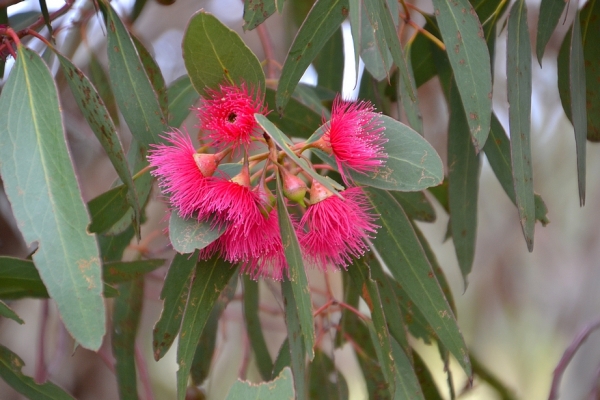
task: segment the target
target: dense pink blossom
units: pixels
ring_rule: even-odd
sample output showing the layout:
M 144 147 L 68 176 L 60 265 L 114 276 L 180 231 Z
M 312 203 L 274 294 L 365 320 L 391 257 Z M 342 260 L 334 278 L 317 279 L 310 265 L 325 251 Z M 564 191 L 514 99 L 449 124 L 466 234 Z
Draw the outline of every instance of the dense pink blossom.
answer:
M 340 173 L 345 183 L 348 184 L 348 174 L 351 169 L 362 174 L 376 171 L 379 167 L 383 165 L 387 156 L 383 146 L 388 141 L 382 133 L 385 129 L 382 124 L 379 114 L 374 112 L 374 108 L 369 101 L 352 102 L 345 101 L 338 95 L 333 103 L 330 121 L 326 122 L 326 131 L 320 142 L 320 147 L 334 156 Z
M 167 144 L 152 145 L 148 156 L 148 160 L 151 166 L 156 168 L 150 173 L 158 178 L 159 185 L 164 193 L 168 195 L 172 207 L 178 209 L 181 217 L 188 218 L 197 211 L 202 201 L 207 179 L 200 169 L 198 161 L 200 156 L 205 158 L 201 163 L 206 174 L 210 176 L 217 166 L 214 155 L 203 155 L 197 154 L 187 131 L 172 130 L 165 137 Z
M 200 127 L 212 141 L 212 145 L 220 149 L 230 146 L 236 148 L 242 145 L 248 146 L 252 138 L 260 135 L 261 131 L 259 126 L 254 117 L 255 113 L 266 114 L 267 110 L 262 104 L 262 99 L 260 93 L 254 93 L 244 84 L 237 86 L 220 85 L 220 90 L 206 89 L 208 96 L 202 100 L 201 104 L 197 111 L 200 122 Z
M 374 223 L 376 216 L 371 213 L 371 207 L 362 189 L 358 187 L 353 187 L 339 193 L 345 198 L 343 200 L 333 194 L 309 206 L 301 220 L 300 226 L 308 229 L 299 231 L 299 240 L 306 259 L 326 271 L 331 266 L 336 268 L 345 267 L 351 263 L 353 258 L 362 256 L 368 247 L 365 241 L 375 233 L 377 227 Z

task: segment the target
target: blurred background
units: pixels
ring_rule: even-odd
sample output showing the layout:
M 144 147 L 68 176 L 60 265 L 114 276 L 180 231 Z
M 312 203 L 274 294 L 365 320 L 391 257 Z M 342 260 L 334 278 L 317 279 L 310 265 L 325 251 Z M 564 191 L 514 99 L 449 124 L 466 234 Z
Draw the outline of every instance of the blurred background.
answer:
M 536 225 L 534 252 L 528 253 L 515 208 L 501 188 L 485 159 L 481 171 L 476 256 L 468 286 L 464 288 L 451 241 L 444 241 L 449 217 L 430 195 L 438 216 L 435 223 L 419 223 L 449 280 L 456 304 L 459 323 L 471 352 L 520 399 L 547 399 L 553 371 L 566 348 L 581 330 L 600 319 L 600 241 L 600 185 L 597 172 L 600 168 L 600 146 L 588 142 L 586 206 L 579 207 L 573 128 L 563 112 L 557 90 L 556 59 L 562 39 L 575 13 L 572 8 L 562 19 L 546 50 L 542 68 L 533 61 L 532 140 L 535 191 L 542 196 L 548 208 L 549 226 Z M 59 321 L 53 303 L 36 300 L 20 300 L 10 305 L 27 322 L 20 326 L 10 320 L 0 319 L 0 342 L 18 354 L 25 362 L 24 373 L 35 376 L 43 339 L 48 378 L 65 388 L 79 399 L 113 399 L 118 398 L 108 343 L 101 349 L 100 356 L 82 349 L 74 351 L 69 337 Z M 203 7 L 240 34 L 261 61 L 265 58 L 256 32 L 242 30 L 242 0 L 196 1 L 179 0 L 168 6 L 149 0 L 131 29 L 153 51 L 167 84 L 185 73 L 181 53 L 181 41 L 189 16 Z M 83 120 L 63 80 L 58 81 L 68 139 L 86 201 L 109 189 L 116 176 L 94 135 Z M 151 332 L 162 307 L 159 295 L 166 266 L 146 277 L 144 312 L 137 340 L 151 381 L 153 398 L 141 387 L 140 394 L 143 399 L 174 399 L 176 362 L 174 346 L 160 362 L 153 361 Z M 210 399 L 222 399 L 237 376 L 244 358 L 245 334 L 240 301 L 237 296 L 226 309 L 221 323 L 213 369 L 203 388 Z M 72 12 L 59 21 L 62 28 L 56 32 L 57 43 L 85 72 L 92 53 L 106 66 L 105 40 L 101 22 L 89 1 L 77 1 Z M 586 399 L 600 379 L 600 332 L 595 332 L 587 340 L 567 368 L 560 387 L 561 399 Z M 418 89 L 426 136 L 445 162 L 448 112 L 436 77 Z M 132 258 L 140 252 L 163 258 L 171 257 L 163 231 L 165 208 L 156 191 L 148 209 L 149 220 L 144 228 L 142 243 L 133 243 L 126 256 Z M 283 13 L 273 15 L 266 24 L 275 45 L 275 59 L 282 64 L 297 27 L 293 15 L 296 9 L 310 6 L 311 1 L 287 0 Z M 18 232 L 4 193 L 0 194 L 0 254 L 24 257 L 30 252 Z M 272 357 L 286 336 L 277 299 L 264 289 L 262 323 Z M 494 109 L 507 129 L 505 50 L 506 32 L 500 32 L 496 46 Z M 349 383 L 351 399 L 366 398 L 365 385 L 349 349 L 336 350 L 335 359 Z M 417 345 L 447 397 L 446 378 L 436 347 Z M 476 379 L 473 388 L 458 397 L 464 399 L 499 399 L 495 391 Z M 348 62 L 345 72 L 345 97 L 356 95 L 353 62 Z M 528 1 L 530 37 L 534 44 L 539 1 Z M 9 8 L 9 16 L 40 9 L 37 1 L 27 0 Z M 458 394 L 465 387 L 466 378 L 456 363 L 451 366 Z M 0 400 L 21 399 L 0 380 Z M 113 1 L 113 6 L 123 15 L 129 14 L 134 1 Z M 120 131 L 125 147 L 130 141 L 125 122 L 121 121 Z M 259 379 L 251 359 L 247 379 Z M 317 287 L 323 277 L 315 273 L 308 278 Z M 312 69 L 303 78 L 309 83 L 317 81 Z M 431 12 L 431 3 L 419 0 L 418 7 Z M 48 3 L 51 11 L 65 4 L 59 0 Z M 340 272 L 329 277 L 334 284 L 340 280 Z M 353 57 L 351 46 L 346 46 L 346 58 Z M 187 123 L 191 128 L 196 123 L 191 119 Z

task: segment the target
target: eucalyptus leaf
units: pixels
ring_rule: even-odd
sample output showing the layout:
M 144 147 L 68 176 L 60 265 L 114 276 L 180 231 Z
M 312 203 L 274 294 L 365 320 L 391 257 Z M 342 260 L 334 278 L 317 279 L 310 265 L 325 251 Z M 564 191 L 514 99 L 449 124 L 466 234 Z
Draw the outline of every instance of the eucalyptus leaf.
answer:
M 223 225 L 216 225 L 209 221 L 199 221 L 193 218 L 185 219 L 180 217 L 177 210 L 173 210 L 169 220 L 169 235 L 173 248 L 180 253 L 190 253 L 197 249 L 203 249 L 219 238 L 225 231 L 226 227 Z
M 193 105 L 197 103 L 199 96 L 192 85 L 189 76 L 185 75 L 172 82 L 167 91 L 167 96 L 169 100 L 168 113 L 168 121 L 169 125 L 174 127 L 179 128 L 190 113 Z
M 265 381 L 270 379 L 273 369 L 273 362 L 269 354 L 259 317 L 259 283 L 251 279 L 249 276 L 245 275 L 243 279 L 244 296 L 243 301 L 243 309 L 246 326 L 246 330 L 254 355 L 258 369 L 262 377 Z
M 11 319 L 16 322 L 20 324 L 24 324 L 24 322 L 4 301 L 0 301 L 0 317 L 3 317 Z
M 294 380 L 290 369 L 286 366 L 282 371 L 277 378 L 269 382 L 264 382 L 257 385 L 249 382 L 244 382 L 239 380 L 232 386 L 225 400 L 245 400 L 250 399 L 273 400 L 292 400 L 296 398 L 294 388 Z

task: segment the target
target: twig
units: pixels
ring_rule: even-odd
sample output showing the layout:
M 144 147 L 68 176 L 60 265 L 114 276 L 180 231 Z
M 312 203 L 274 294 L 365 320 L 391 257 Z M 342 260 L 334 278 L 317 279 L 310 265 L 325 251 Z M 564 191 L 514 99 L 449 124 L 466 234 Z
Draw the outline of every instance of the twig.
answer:
M 49 303 L 48 299 L 44 299 L 42 302 L 40 327 L 38 339 L 38 350 L 37 355 L 36 366 L 35 379 L 36 383 L 40 384 L 46 381 L 48 377 L 48 374 L 45 362 L 45 339 L 46 335 L 47 325 L 49 314 Z
M 276 70 L 275 58 L 274 53 L 272 41 L 269 33 L 264 23 L 259 25 L 256 29 L 264 51 L 266 59 L 267 65 L 267 79 L 275 79 L 277 71 Z
M 582 344 L 592 332 L 600 327 L 600 319 L 585 328 L 575 338 L 569 347 L 565 351 L 554 371 L 550 392 L 548 400 L 556 400 L 558 397 L 558 393 L 561 379 L 568 365 L 579 348 Z

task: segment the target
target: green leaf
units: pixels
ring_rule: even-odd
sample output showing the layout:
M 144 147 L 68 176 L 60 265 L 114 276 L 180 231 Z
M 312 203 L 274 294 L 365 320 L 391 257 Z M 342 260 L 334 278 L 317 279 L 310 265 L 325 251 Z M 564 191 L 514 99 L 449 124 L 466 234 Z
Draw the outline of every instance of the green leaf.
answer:
M 423 392 L 411 361 L 401 347 L 395 340 L 391 340 L 392 352 L 396 368 L 396 390 L 394 400 L 413 399 L 425 399 Z
M 349 398 L 349 393 L 348 386 L 344 377 L 336 368 L 332 359 L 327 356 L 322 350 L 318 349 L 315 352 L 315 357 L 309 367 L 309 398 L 312 400 L 326 400 L 339 399 L 344 400 Z
M 289 133 L 295 137 L 308 138 L 322 123 L 321 115 L 292 97 L 287 105 L 285 114 L 282 117 L 275 113 L 269 113 L 267 117 L 271 122 L 281 130 Z M 275 92 L 271 89 L 267 89 L 265 99 L 265 104 L 267 107 L 275 105 Z
M 167 90 L 162 73 L 156 62 L 148 50 L 136 36 L 130 33 L 130 35 L 141 62 L 153 88 L 156 94 L 163 116 L 168 116 L 168 105 L 169 103 Z
M 474 258 L 477 227 L 477 204 L 479 184 L 480 160 L 469 134 L 469 129 L 456 86 L 452 86 L 449 97 L 450 117 L 448 131 L 448 180 L 449 184 L 448 191 L 449 209 L 452 220 L 451 230 L 458 261 L 464 281 L 465 291 L 468 284 L 467 277 L 471 270 Z
M 536 40 L 536 52 L 538 61 L 541 68 L 542 64 L 542 60 L 545 48 L 557 25 L 567 3 L 561 0 L 542 0 L 540 6 Z
M 0 301 L 0 315 L 1 317 L 5 317 L 11 319 L 20 324 L 24 324 L 24 322 L 4 301 Z
M 423 392 L 425 399 L 430 400 L 443 400 L 444 398 L 439 392 L 438 388 L 427 366 L 418 354 L 418 353 L 413 351 L 412 355 L 413 355 L 414 368 L 418 378 L 420 386 Z
M 156 361 L 160 360 L 167 352 L 179 332 L 190 288 L 192 274 L 197 263 L 199 251 L 196 251 L 192 254 L 175 254 L 167 273 L 160 297 L 163 301 L 163 308 L 159 319 L 155 325 L 153 331 L 153 345 L 154 357 Z
M 168 89 L 167 94 L 169 101 L 169 113 L 168 111 L 169 120 L 168 125 L 174 127 L 179 128 L 191 111 L 191 107 L 198 102 L 199 96 L 192 85 L 188 75 L 185 75 L 172 82 Z
M 13 299 L 25 297 L 38 298 L 48 298 L 48 293 L 44 284 L 41 279 L 39 274 L 32 261 L 19 259 L 10 257 L 0 257 L 0 298 L 7 299 Z
M 255 118 L 259 124 L 273 140 L 286 154 L 289 157 L 301 168 L 305 171 L 314 179 L 320 183 L 336 195 L 340 196 L 336 189 L 342 189 L 343 187 L 336 182 L 327 177 L 320 175 L 303 160 L 298 157 L 291 149 L 288 145 L 289 139 L 272 123 L 263 114 L 255 114 Z
M 388 156 L 383 166 L 373 173 L 363 174 L 350 171 L 351 178 L 357 183 L 386 190 L 399 191 L 419 191 L 429 187 L 439 185 L 443 179 L 443 166 L 440 158 L 434 148 L 419 134 L 407 126 L 385 115 L 380 115 L 384 128 L 383 135 L 388 141 L 384 145 L 384 150 Z M 332 166 L 336 165 L 332 157 L 326 156 L 323 152 L 315 151 L 317 155 Z
M 334 33 L 325 44 L 320 52 L 314 60 L 313 64 L 316 70 L 318 77 L 318 85 L 322 87 L 330 89 L 335 92 L 341 92 L 342 88 L 344 64 L 344 47 L 342 30 L 340 26 Z
M 271 377 L 274 378 L 281 373 L 285 367 L 291 367 L 291 360 L 290 343 L 289 338 L 286 337 L 281 346 L 278 353 L 274 363 L 273 370 Z
M 121 20 L 110 5 L 101 3 L 102 7 L 106 10 L 106 21 L 108 41 L 107 49 L 109 64 L 109 74 L 117 103 L 126 122 L 135 138 L 145 146 L 162 141 L 161 136 L 168 128 L 156 93 L 149 78 L 131 37 Z
M 365 191 L 369 197 L 376 213 L 380 215 L 380 228 L 376 238 L 372 241 L 380 256 L 395 278 L 406 292 L 415 306 L 422 312 L 428 322 L 434 329 L 440 340 L 456 358 L 469 377 L 471 373 L 471 368 L 465 344 L 451 309 L 447 302 L 408 218 L 399 205 L 390 194 L 383 191 L 367 187 Z
M 581 206 L 585 205 L 586 177 L 586 139 L 587 133 L 586 76 L 585 63 L 582 45 L 581 29 L 580 22 L 579 13 L 577 11 L 572 28 L 569 71 L 571 110 L 571 119 L 573 123 L 576 143 L 577 165 L 579 196 Z
M 258 385 L 238 380 L 231 388 L 226 398 L 228 400 L 249 400 L 253 399 L 268 400 L 292 400 L 296 398 L 301 398 L 300 396 L 296 397 L 294 389 L 294 381 L 291 370 L 286 366 L 277 378 L 269 382 L 264 382 Z
M 408 122 L 411 127 L 420 134 L 423 135 L 423 123 L 421 114 L 416 100 L 411 99 L 411 93 L 416 93 L 416 85 L 414 77 L 414 73 L 410 62 L 406 62 L 407 73 L 410 75 L 410 79 L 398 79 L 398 86 L 397 90 L 400 97 L 400 102 L 398 102 L 399 111 L 399 115 L 401 115 L 400 105 L 404 106 L 404 111 L 407 117 Z M 415 86 L 411 87 L 406 87 L 409 82 Z
M 342 278 L 344 298 L 343 299 L 344 303 L 349 305 L 358 310 L 358 308 L 360 294 L 359 292 L 360 288 L 355 285 L 347 274 L 342 274 Z M 341 347 L 345 340 L 346 333 L 351 330 L 354 322 L 352 318 L 352 312 L 346 308 L 342 308 L 341 317 L 339 323 L 340 328 L 337 331 L 335 342 L 336 348 Z
M 396 200 L 402 207 L 410 219 L 426 222 L 434 222 L 436 219 L 436 215 L 435 210 L 423 192 L 398 192 L 396 191 L 391 193 Z
M 25 364 L 21 358 L 4 346 L 0 345 L 0 377 L 9 385 L 18 392 L 30 399 L 43 400 L 71 400 L 75 399 L 62 389 L 50 382 L 40 384 L 36 384 L 32 378 L 23 374 L 21 370 Z
M 183 40 L 183 56 L 185 65 L 192 83 L 198 93 L 204 96 L 206 88 L 216 88 L 225 82 L 238 85 L 245 83 L 256 92 L 265 93 L 265 76 L 259 60 L 245 44 L 236 32 L 230 29 L 219 21 L 216 17 L 201 10 L 192 16 L 186 29 Z
M 125 262 L 119 261 L 106 263 L 103 267 L 103 278 L 105 282 L 109 284 L 120 283 L 134 280 L 141 277 L 145 274 L 158 268 L 164 264 L 165 260 L 159 259 L 152 259 L 150 260 L 142 260 Z
M 197 249 L 203 249 L 216 240 L 224 233 L 226 226 L 222 225 L 216 225 L 211 221 L 199 221 L 193 218 L 185 219 L 180 217 L 178 211 L 173 210 L 169 220 L 169 235 L 173 248 L 179 253 L 190 253 Z
M 387 384 L 387 389 L 391 398 L 395 391 L 395 368 L 391 345 L 390 341 L 390 337 L 378 287 L 376 283 L 370 278 L 369 268 L 365 262 L 364 258 L 355 261 L 353 265 L 349 267 L 348 271 L 352 279 L 357 286 L 361 288 L 362 296 L 371 310 L 372 323 L 367 323 L 375 349 L 379 363 Z
M 281 177 L 278 173 L 277 178 L 277 209 L 282 242 L 285 251 L 285 255 L 288 266 L 288 276 L 284 278 L 283 286 L 291 288 L 291 292 L 284 297 L 292 296 L 296 307 L 294 313 L 298 318 L 298 323 L 300 326 L 300 332 L 304 342 L 305 350 L 310 361 L 314 358 L 314 353 L 313 349 L 315 340 L 314 324 L 310 292 L 303 261 L 302 254 L 295 230 L 290 218 L 283 195 Z M 289 321 L 290 317 L 287 314 L 289 311 L 286 306 L 286 321 L 288 322 L 288 334 L 291 335 Z
M 98 235 L 98 240 L 103 264 L 113 261 L 121 261 L 124 252 L 131 242 L 135 233 L 132 225 L 128 229 L 117 235 L 110 236 L 104 235 Z
M 69 60 L 58 52 L 56 54 L 72 93 L 78 106 L 86 120 L 107 154 L 119 177 L 127 188 L 126 197 L 129 204 L 133 209 L 136 217 L 135 220 L 139 223 L 141 211 L 136 190 L 121 143 L 117 134 L 115 126 L 106 107 L 102 99 L 87 77 Z
M 186 388 L 196 346 L 215 302 L 229 281 L 232 275 L 236 273 L 237 268 L 232 268 L 230 264 L 218 258 L 214 258 L 210 260 L 198 262 L 195 277 L 189 292 L 189 296 L 186 306 L 181 327 L 177 352 L 177 362 L 179 366 L 177 373 L 177 400 L 185 399 Z
M 512 167 L 510 157 L 510 142 L 502 126 L 495 115 L 496 114 L 492 114 L 490 137 L 483 149 L 494 172 L 504 190 L 513 203 L 516 204 L 516 200 L 515 191 L 512 180 Z M 535 208 L 535 218 L 545 226 L 550 222 L 546 216 L 547 210 L 545 204 L 540 195 L 534 194 Z
M 99 254 L 94 236 L 86 232 L 89 219 L 78 186 L 66 145 L 57 92 L 52 75 L 38 55 L 22 46 L 17 46 L 18 56 L 0 96 L 0 130 L 3 134 L 0 138 L 0 171 L 6 192 L 19 227 L 28 246 L 38 241 L 38 249 L 33 255 L 33 259 L 51 296 L 56 302 L 63 321 L 75 340 L 86 348 L 96 350 L 100 347 L 105 330 L 105 318 Z
M 281 283 L 281 288 L 284 301 L 285 320 L 288 332 L 288 336 L 286 340 L 288 343 L 287 350 L 290 354 L 281 360 L 277 359 L 274 366 L 274 371 L 278 369 L 284 362 L 288 364 L 288 359 L 294 378 L 294 385 L 298 399 L 306 399 L 307 384 L 306 357 L 306 349 L 302 333 L 302 329 L 298 309 L 293 291 L 292 284 L 290 280 L 285 277 Z M 283 345 L 281 351 L 284 351 Z
M 202 384 L 209 374 L 215 348 L 220 317 L 230 301 L 232 300 L 236 292 L 238 279 L 238 275 L 234 274 L 225 288 L 220 295 L 213 308 L 200 337 L 194 356 L 190 373 L 191 373 L 192 382 L 196 385 Z
M 102 65 L 94 53 L 90 53 L 89 70 L 89 76 L 90 80 L 100 96 L 114 124 L 118 126 L 119 120 L 118 110 L 114 94 L 111 87 L 109 78 Z
M 115 357 L 115 374 L 117 378 L 118 389 L 121 400 L 138 400 L 137 385 L 137 379 L 135 357 L 135 340 L 141 315 L 144 292 L 144 279 L 141 277 L 133 281 L 119 284 L 119 290 L 120 294 L 115 301 L 112 322 L 113 320 L 112 344 L 113 354 Z
M 308 67 L 330 38 L 337 30 L 348 14 L 348 0 L 317 0 L 299 30 L 291 46 L 283 66 L 277 89 L 276 107 L 279 114 L 283 114 L 284 109 L 300 79 Z
M 418 34 L 407 49 L 408 57 L 411 62 L 411 66 L 414 73 L 416 87 L 419 87 L 427 82 L 437 74 L 431 47 L 431 40 L 426 37 L 422 34 Z M 434 29 L 431 23 L 427 22 L 423 28 L 431 33 Z
M 258 313 L 259 309 L 259 285 L 257 281 L 253 280 L 247 275 L 245 275 L 243 281 L 244 294 L 243 301 L 243 309 L 246 326 L 246 330 L 250 344 L 252 348 L 258 369 L 264 381 L 270 380 L 273 369 L 273 362 L 270 356 L 263 333 Z
M 482 27 L 477 16 L 468 0 L 434 0 L 434 12 L 446 49 L 446 53 L 449 59 L 456 81 L 472 138 L 477 153 L 483 147 L 489 134 L 492 103 L 492 83 L 490 58 Z
M 243 27 L 244 31 L 252 30 L 261 24 L 277 10 L 281 13 L 282 9 L 278 7 L 279 0 L 248 0 L 244 2 L 244 11 L 243 15 L 244 23 Z
M 511 135 L 511 154 L 513 177 L 513 182 L 516 194 L 516 203 L 523 232 L 529 251 L 533 250 L 535 219 L 535 208 L 533 188 L 533 178 L 530 140 L 532 79 L 531 74 L 531 46 L 529 40 L 529 31 L 527 25 L 527 9 L 524 0 L 520 0 L 512 6 L 509 17 L 508 24 L 507 55 L 507 80 L 509 111 L 509 123 Z

